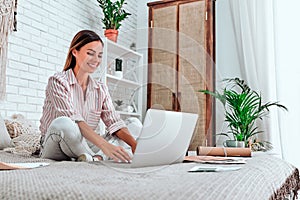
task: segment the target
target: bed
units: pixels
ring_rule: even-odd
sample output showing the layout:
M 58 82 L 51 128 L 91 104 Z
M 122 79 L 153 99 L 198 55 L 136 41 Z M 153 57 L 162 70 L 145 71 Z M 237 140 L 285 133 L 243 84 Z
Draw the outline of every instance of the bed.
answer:
M 51 163 L 47 166 L 32 169 L 14 170 L 0 170 L 0 199 L 73 199 L 182 199 L 228 200 L 255 200 L 295 198 L 299 187 L 299 174 L 298 169 L 286 162 L 273 156 L 263 154 L 259 156 L 255 156 L 247 161 L 240 170 L 223 172 L 209 172 L 191 173 L 187 171 L 199 163 L 182 163 L 162 166 L 131 169 L 125 169 L 109 166 L 105 163 L 101 162 L 92 162 L 88 163 L 84 162 L 64 161 L 59 162 L 51 160 L 38 158 L 32 156 L 26 157 L 2 151 L 0 151 L 0 161 L 5 162 L 44 162 Z

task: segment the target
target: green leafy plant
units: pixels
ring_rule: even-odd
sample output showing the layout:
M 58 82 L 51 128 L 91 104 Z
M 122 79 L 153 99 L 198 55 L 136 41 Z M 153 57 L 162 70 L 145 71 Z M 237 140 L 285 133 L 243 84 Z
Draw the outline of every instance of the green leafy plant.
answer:
M 118 0 L 114 2 L 113 2 L 110 0 L 97 0 L 99 4 L 99 5 L 102 9 L 104 16 L 102 19 L 102 23 L 103 22 L 105 27 L 102 28 L 109 29 L 113 29 L 117 30 L 120 28 L 121 24 L 120 22 L 122 21 L 130 15 L 132 14 L 128 13 L 123 9 L 122 8 L 125 3 L 125 0 Z
M 115 102 L 117 106 L 122 106 L 124 104 L 122 100 L 117 100 L 113 101 Z
M 225 120 L 228 124 L 229 129 L 227 133 L 221 133 L 218 135 L 225 135 L 230 138 L 228 134 L 233 134 L 235 140 L 240 141 L 245 141 L 245 146 L 248 146 L 249 142 L 253 142 L 251 140 L 252 136 L 253 136 L 264 131 L 258 131 L 258 127 L 255 123 L 258 119 L 262 120 L 269 112 L 269 108 L 272 106 L 276 106 L 283 109 L 287 110 L 287 108 L 277 102 L 268 102 L 262 105 L 262 99 L 261 95 L 257 92 L 251 89 L 245 82 L 245 81 L 238 78 L 232 78 L 230 79 L 224 79 L 223 81 L 227 82 L 228 85 L 223 89 L 222 93 L 205 90 L 198 90 L 201 92 L 211 95 L 217 99 L 223 104 L 225 111 Z

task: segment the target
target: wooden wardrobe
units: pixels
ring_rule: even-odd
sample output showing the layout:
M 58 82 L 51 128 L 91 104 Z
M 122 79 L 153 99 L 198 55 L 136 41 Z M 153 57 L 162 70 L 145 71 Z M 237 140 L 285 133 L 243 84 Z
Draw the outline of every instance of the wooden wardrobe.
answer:
M 199 117 L 195 131 L 190 145 L 189 150 L 196 150 L 199 145 L 215 146 L 215 141 L 214 129 L 215 125 L 214 100 L 209 96 L 197 91 L 203 89 L 214 90 L 215 72 L 215 43 L 214 20 L 214 1 L 208 0 L 166 0 L 148 3 L 149 10 L 148 77 L 147 100 L 147 108 L 153 108 L 177 111 L 198 113 Z

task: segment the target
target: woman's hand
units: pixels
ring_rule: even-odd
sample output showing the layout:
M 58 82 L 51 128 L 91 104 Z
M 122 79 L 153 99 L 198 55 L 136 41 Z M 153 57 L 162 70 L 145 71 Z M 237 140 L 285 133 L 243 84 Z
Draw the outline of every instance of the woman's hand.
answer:
M 129 162 L 132 160 L 131 159 L 127 152 L 121 147 L 113 145 L 108 142 L 103 138 L 91 129 L 84 121 L 77 122 L 77 123 L 83 136 L 88 140 L 97 146 L 102 150 L 105 155 L 113 159 L 114 161 L 118 162 L 120 161 L 125 162 Z
M 130 162 L 131 160 L 131 159 L 127 152 L 122 147 L 113 145 L 107 142 L 104 142 L 100 147 L 103 153 L 107 156 L 113 159 L 114 161 L 119 162 L 119 161 L 126 162 Z

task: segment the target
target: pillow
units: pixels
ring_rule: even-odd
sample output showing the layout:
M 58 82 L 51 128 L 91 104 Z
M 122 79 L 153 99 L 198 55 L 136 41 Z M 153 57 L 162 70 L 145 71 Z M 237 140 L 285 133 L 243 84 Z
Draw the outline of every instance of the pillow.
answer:
M 7 130 L 9 134 L 12 139 L 17 137 L 23 134 L 29 134 L 36 133 L 36 129 L 33 124 L 22 115 L 20 114 L 16 114 L 12 115 L 12 120 L 4 120 Z
M 4 122 L 3 118 L 2 118 L 0 114 L 0 150 L 10 146 L 11 142 L 11 140 L 10 135 L 9 135 Z

